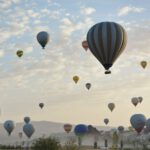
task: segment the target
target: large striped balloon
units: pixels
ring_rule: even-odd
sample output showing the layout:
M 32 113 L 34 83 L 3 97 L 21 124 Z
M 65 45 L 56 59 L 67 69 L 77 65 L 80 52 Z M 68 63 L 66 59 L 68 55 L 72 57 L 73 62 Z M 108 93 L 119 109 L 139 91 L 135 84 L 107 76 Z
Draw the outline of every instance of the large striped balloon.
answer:
M 87 34 L 87 40 L 89 48 L 95 57 L 97 58 L 107 71 L 104 73 L 110 73 L 109 69 L 113 64 L 121 53 L 122 53 L 126 46 L 127 40 L 127 36 L 125 31 L 123 27 L 120 25 L 116 23 L 112 22 L 102 22 L 96 24 L 92 27 L 90 29 Z

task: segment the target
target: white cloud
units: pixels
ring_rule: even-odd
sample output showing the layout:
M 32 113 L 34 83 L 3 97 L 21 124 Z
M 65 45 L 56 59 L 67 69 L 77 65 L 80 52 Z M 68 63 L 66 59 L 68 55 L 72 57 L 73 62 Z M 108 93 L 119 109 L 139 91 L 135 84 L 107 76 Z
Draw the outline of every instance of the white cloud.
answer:
M 95 12 L 96 11 L 95 8 L 89 7 L 84 7 L 86 8 L 81 8 L 81 13 L 85 15 L 89 15 Z
M 4 51 L 2 50 L 0 50 L 0 57 L 3 57 L 4 55 Z
M 118 12 L 118 16 L 124 16 L 129 14 L 130 13 L 140 13 L 144 11 L 146 9 L 137 7 L 129 6 L 124 6 L 126 7 L 122 7 Z

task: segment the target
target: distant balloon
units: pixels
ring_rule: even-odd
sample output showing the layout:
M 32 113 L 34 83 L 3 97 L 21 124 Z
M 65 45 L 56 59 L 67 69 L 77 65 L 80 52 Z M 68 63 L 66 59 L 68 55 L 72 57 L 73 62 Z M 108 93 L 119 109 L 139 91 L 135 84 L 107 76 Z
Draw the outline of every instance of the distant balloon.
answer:
M 109 102 L 108 107 L 112 113 L 113 109 L 114 111 L 115 105 L 114 103 L 113 103 L 110 103 Z
M 88 128 L 87 125 L 81 124 L 79 124 L 75 126 L 74 133 L 78 136 L 82 136 L 88 132 Z
M 86 83 L 86 85 L 85 85 L 88 90 L 91 88 L 91 83 Z
M 8 135 L 11 135 L 12 131 L 14 130 L 15 126 L 14 122 L 11 120 L 7 120 L 6 122 L 5 120 L 4 127 L 8 133 Z
M 73 76 L 73 79 L 76 84 L 79 80 L 79 77 L 77 76 Z
M 23 127 L 23 130 L 25 134 L 29 139 L 35 131 L 35 130 L 32 124 L 28 123 L 29 124 L 25 124 Z
M 72 125 L 70 124 L 66 124 L 64 125 L 64 129 L 68 134 L 72 129 Z
M 43 49 L 44 49 L 46 45 L 49 41 L 49 34 L 47 32 L 43 31 L 42 31 L 38 33 L 37 36 L 37 41 L 39 42 Z
M 134 114 L 136 115 L 132 115 L 130 119 L 130 122 L 132 126 L 137 132 L 138 133 L 140 133 L 144 127 L 146 123 L 146 117 L 142 114 Z
M 39 107 L 42 109 L 44 107 L 44 103 L 39 103 Z
M 147 65 L 147 61 L 141 61 L 141 63 L 140 63 L 143 69 L 145 69 Z
M 23 134 L 24 133 L 20 132 L 18 134 L 20 139 L 21 137 L 22 139 Z
M 137 105 L 139 101 L 140 100 L 136 97 L 133 97 L 131 100 L 131 101 L 134 106 L 138 106 Z
M 143 97 L 138 97 L 139 104 L 140 103 L 143 101 Z
M 114 22 L 100 22 L 102 23 L 98 23 L 91 27 L 87 34 L 87 40 L 89 48 L 94 56 L 98 59 L 98 61 L 102 64 L 106 71 L 105 73 L 107 74 L 111 73 L 109 70 L 110 66 L 111 68 L 112 66 L 116 60 L 124 50 L 126 46 L 127 42 L 127 37 L 125 29 L 120 25 Z
M 83 41 L 82 43 L 82 47 L 87 51 L 89 47 L 88 46 L 88 42 L 87 41 Z
M 109 123 L 109 119 L 107 118 L 106 119 L 105 117 L 104 122 L 106 125 Z
M 16 53 L 16 54 L 18 57 L 22 57 L 23 55 L 23 51 L 22 50 L 18 50 Z
M 124 127 L 123 126 L 119 126 L 118 129 L 118 130 L 121 134 L 124 130 Z
M 30 117 L 24 117 L 24 121 L 25 123 L 29 123 L 30 121 Z

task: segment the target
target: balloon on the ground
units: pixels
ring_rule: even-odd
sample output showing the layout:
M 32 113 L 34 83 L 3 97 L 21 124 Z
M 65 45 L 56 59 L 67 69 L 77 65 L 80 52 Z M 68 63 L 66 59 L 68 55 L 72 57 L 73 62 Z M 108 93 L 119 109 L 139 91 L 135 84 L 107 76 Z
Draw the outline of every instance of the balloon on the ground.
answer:
M 86 85 L 85 85 L 88 90 L 91 88 L 91 83 L 86 83 Z
M 38 33 L 37 36 L 37 40 L 42 47 L 44 49 L 46 45 L 49 41 L 49 34 L 47 32 L 43 31 L 42 31 Z
M 24 121 L 25 123 L 29 123 L 30 121 L 30 117 L 24 117 Z
M 82 47 L 87 51 L 89 47 L 88 46 L 88 42 L 87 41 L 83 41 L 82 43 Z
M 104 122 L 106 125 L 109 123 L 109 119 L 107 118 L 106 119 L 105 117 Z
M 147 65 L 147 61 L 141 61 L 141 63 L 140 63 L 143 69 L 145 69 Z
M 68 134 L 72 129 L 72 125 L 70 124 L 64 124 L 64 129 Z
M 44 103 L 39 103 L 39 107 L 42 109 L 44 107 Z
M 138 133 L 140 133 L 144 127 L 146 123 L 146 117 L 142 114 L 135 114 L 131 116 L 130 121 L 130 122 L 132 126 L 137 132 Z
M 18 57 L 22 57 L 23 55 L 23 51 L 22 50 L 18 50 L 16 53 L 16 54 Z
M 113 109 L 114 111 L 115 105 L 114 103 L 113 103 L 110 103 L 109 102 L 108 107 L 112 113 Z
M 8 136 L 9 134 L 10 136 L 15 127 L 15 125 L 14 121 L 10 120 L 6 120 L 8 121 L 5 121 L 4 126 L 5 130 L 8 132 Z
M 131 100 L 131 101 L 134 106 L 138 106 L 137 105 L 139 101 L 140 100 L 136 97 L 133 97 Z
M 79 80 L 79 76 L 73 76 L 73 80 L 76 84 Z
M 89 48 L 94 56 L 98 59 L 98 61 L 102 64 L 105 69 L 107 74 L 110 73 L 109 69 L 114 63 L 123 51 L 125 49 L 127 42 L 127 35 L 125 30 L 122 26 L 117 23 L 113 22 L 100 22 L 91 27 L 87 34 L 87 40 Z
M 25 124 L 23 127 L 23 131 L 28 138 L 30 138 L 33 134 L 35 131 L 34 126 L 32 124 L 28 123 L 29 124 Z

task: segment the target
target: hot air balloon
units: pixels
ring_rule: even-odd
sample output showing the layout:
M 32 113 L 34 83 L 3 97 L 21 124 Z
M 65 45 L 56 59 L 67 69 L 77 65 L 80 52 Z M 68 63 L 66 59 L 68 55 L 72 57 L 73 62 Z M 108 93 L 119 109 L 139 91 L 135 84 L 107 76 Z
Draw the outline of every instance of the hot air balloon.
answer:
M 29 123 L 30 121 L 30 117 L 24 117 L 24 121 L 25 123 Z
M 119 126 L 118 129 L 118 130 L 121 134 L 124 130 L 124 127 L 123 126 Z
M 44 49 L 46 45 L 49 41 L 49 34 L 47 32 L 43 31 L 42 31 L 38 33 L 37 36 L 37 40 L 42 47 Z
M 138 133 L 140 133 L 144 127 L 146 123 L 146 117 L 142 114 L 135 114 L 131 116 L 130 121 L 130 122 L 132 126 L 137 132 Z
M 44 107 L 44 103 L 39 103 L 39 107 L 42 109 Z
M 83 41 L 82 43 L 82 47 L 87 51 L 89 47 L 88 46 L 88 42 L 87 41 Z
M 11 120 L 7 120 L 6 122 L 5 120 L 4 127 L 8 133 L 8 135 L 11 135 L 12 131 L 14 130 L 15 126 L 14 122 Z
M 78 135 L 78 143 L 80 147 L 82 143 L 82 136 L 84 136 L 88 131 L 88 127 L 86 125 L 82 124 L 77 124 L 79 125 L 76 125 L 74 129 L 74 133 L 75 133 L 77 137 Z
M 29 139 L 35 131 L 35 130 L 32 124 L 28 123 L 23 126 L 23 130 L 25 134 Z
M 109 123 L 109 119 L 107 118 L 106 119 L 105 117 L 104 122 L 106 125 Z
M 64 125 L 64 129 L 68 134 L 72 129 L 72 125 L 70 124 L 66 124 Z
M 146 120 L 146 128 L 150 133 L 150 118 Z
M 108 107 L 112 113 L 113 109 L 114 111 L 115 105 L 114 103 L 113 103 L 110 103 L 109 102 Z
M 18 134 L 19 138 L 22 138 L 23 134 L 24 133 L 20 132 Z
M 16 54 L 18 57 L 22 57 L 23 55 L 23 51 L 22 50 L 18 50 L 16 53 Z
M 73 76 L 73 79 L 76 84 L 79 80 L 79 77 L 77 76 Z
M 81 124 L 79 124 L 75 126 L 74 132 L 77 136 L 81 136 L 87 133 L 88 129 L 87 125 Z
M 147 61 L 141 61 L 141 63 L 140 63 L 143 69 L 145 69 L 147 65 Z
M 138 101 L 140 104 L 143 100 L 143 97 L 138 97 Z
M 91 88 L 91 83 L 86 83 L 86 85 L 85 85 L 88 90 Z
M 137 105 L 139 101 L 140 100 L 136 97 L 133 97 L 131 100 L 131 101 L 134 106 L 138 106 Z
M 111 68 L 112 66 L 121 53 L 122 53 L 126 46 L 127 42 L 127 37 L 126 32 L 122 26 L 114 22 L 100 22 L 102 23 L 98 23 L 91 27 L 87 34 L 87 40 L 89 48 L 94 56 L 98 59 L 98 61 L 102 64 L 106 71 L 105 74 L 107 74 L 111 73 L 109 70 L 110 66 Z

